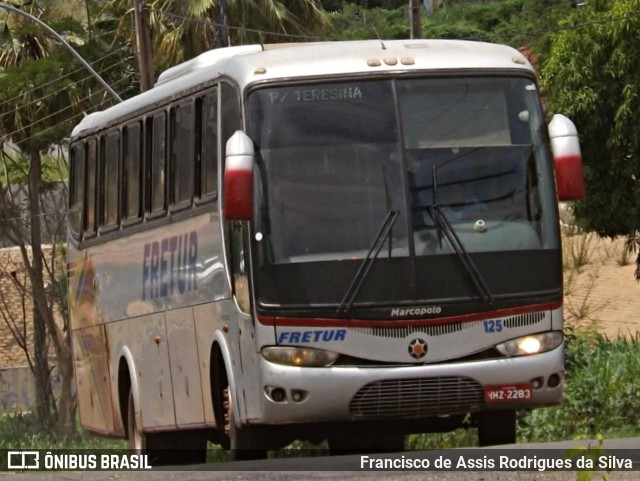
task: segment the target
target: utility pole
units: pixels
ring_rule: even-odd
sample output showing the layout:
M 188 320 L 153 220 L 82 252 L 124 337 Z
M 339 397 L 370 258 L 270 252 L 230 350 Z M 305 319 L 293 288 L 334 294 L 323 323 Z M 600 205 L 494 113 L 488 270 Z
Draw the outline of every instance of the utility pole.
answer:
M 218 0 L 218 22 L 216 38 L 216 48 L 225 47 L 229 46 L 228 31 L 227 25 L 226 8 L 226 4 L 225 0 Z
M 410 6 L 411 28 L 411 39 L 417 39 L 421 37 L 420 9 L 420 0 L 410 0 Z
M 133 0 L 134 6 L 134 12 L 136 28 L 137 48 L 140 73 L 140 83 L 141 91 L 145 91 L 153 88 L 154 80 L 154 75 L 153 60 L 151 46 L 151 38 L 147 12 L 143 0 Z

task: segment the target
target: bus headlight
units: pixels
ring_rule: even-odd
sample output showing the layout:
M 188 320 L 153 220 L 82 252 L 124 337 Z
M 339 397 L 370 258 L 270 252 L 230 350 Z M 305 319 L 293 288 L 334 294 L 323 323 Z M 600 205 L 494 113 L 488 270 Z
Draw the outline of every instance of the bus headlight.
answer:
M 318 367 L 329 366 L 335 362 L 338 357 L 338 353 L 328 351 L 309 348 L 287 347 L 275 347 L 264 347 L 261 352 L 263 357 L 268 361 L 279 364 L 303 367 Z
M 542 353 L 557 348 L 563 341 L 563 334 L 559 331 L 548 332 L 525 336 L 501 343 L 496 345 L 496 349 L 503 355 L 508 357 L 519 356 Z

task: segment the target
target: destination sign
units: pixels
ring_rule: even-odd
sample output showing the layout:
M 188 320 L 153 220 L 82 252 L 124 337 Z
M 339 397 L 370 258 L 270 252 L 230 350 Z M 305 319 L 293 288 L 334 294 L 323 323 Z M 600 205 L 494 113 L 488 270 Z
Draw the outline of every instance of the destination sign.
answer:
M 359 86 L 349 86 L 342 85 L 338 86 L 319 86 L 304 88 L 291 88 L 270 90 L 268 93 L 269 102 L 273 104 L 307 102 L 324 102 L 354 100 L 364 99 L 364 94 L 363 89 Z

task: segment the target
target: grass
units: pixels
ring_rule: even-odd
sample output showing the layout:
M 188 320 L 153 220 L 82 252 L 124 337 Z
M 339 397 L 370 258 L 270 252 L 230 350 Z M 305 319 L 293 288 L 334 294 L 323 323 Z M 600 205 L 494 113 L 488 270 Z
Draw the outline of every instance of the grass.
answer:
M 593 234 L 588 234 L 576 232 L 569 234 L 565 233 L 562 246 L 563 254 L 563 267 L 564 271 L 575 271 L 580 272 L 590 261 L 593 249 L 592 240 L 593 242 Z
M 640 370 L 640 334 L 630 338 L 609 339 L 597 332 L 595 324 L 585 328 L 567 331 L 565 400 L 560 406 L 518 412 L 518 442 L 539 442 L 604 437 L 627 437 L 640 435 L 640 383 L 636 382 Z M 56 433 L 41 433 L 32 414 L 14 414 L 0 417 L 0 449 L 126 449 L 126 441 L 98 438 L 82 432 L 72 437 L 66 437 Z M 419 449 L 464 447 L 477 446 L 476 429 L 461 429 L 448 433 L 413 435 L 407 438 L 407 449 Z M 295 443 L 285 452 L 272 454 L 278 457 L 296 455 L 297 447 L 301 453 L 309 454 L 306 443 Z M 225 450 L 212 448 L 208 457 L 209 462 L 227 460 Z
M 101 438 L 92 435 L 79 429 L 75 435 L 69 436 L 53 431 L 43 431 L 37 422 L 34 413 L 12 413 L 0 416 L 0 449 L 122 449 L 126 448 L 126 442 L 122 440 Z

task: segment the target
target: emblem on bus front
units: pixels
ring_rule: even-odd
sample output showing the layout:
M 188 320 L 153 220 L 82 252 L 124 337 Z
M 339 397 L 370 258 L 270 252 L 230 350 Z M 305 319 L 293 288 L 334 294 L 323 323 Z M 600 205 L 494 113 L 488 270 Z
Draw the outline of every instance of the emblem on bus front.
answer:
M 423 339 L 417 338 L 412 340 L 409 344 L 408 349 L 409 354 L 415 359 L 420 359 L 425 356 L 428 350 L 426 342 Z

